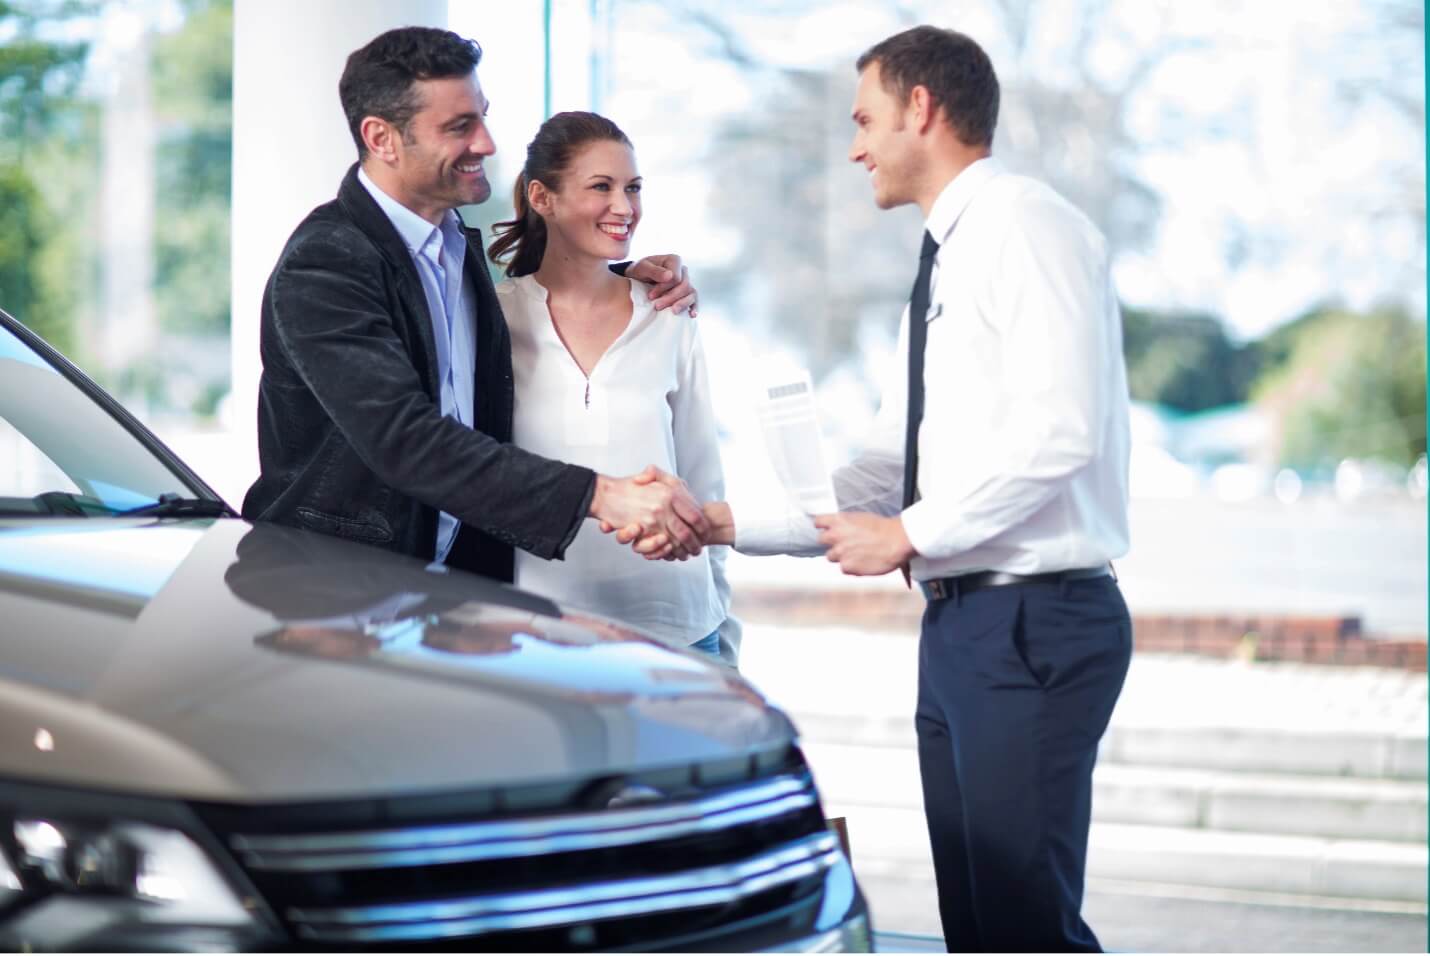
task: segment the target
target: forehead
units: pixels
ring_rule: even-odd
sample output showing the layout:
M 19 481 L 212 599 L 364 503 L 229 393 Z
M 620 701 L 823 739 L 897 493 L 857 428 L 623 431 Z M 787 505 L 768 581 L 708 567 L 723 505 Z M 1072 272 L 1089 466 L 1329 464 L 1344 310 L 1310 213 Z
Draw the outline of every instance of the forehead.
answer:
M 579 150 L 572 160 L 571 168 L 582 175 L 634 176 L 636 172 L 636 163 L 634 151 L 626 144 L 613 140 L 598 140 L 587 144 Z
M 851 113 L 879 111 L 896 105 L 895 98 L 883 87 L 879 62 L 871 62 L 860 74 Z
M 449 77 L 415 81 L 414 86 L 422 103 L 418 116 L 433 118 L 439 122 L 457 115 L 472 113 L 480 115 L 486 111 L 487 101 L 475 71 L 465 77 Z

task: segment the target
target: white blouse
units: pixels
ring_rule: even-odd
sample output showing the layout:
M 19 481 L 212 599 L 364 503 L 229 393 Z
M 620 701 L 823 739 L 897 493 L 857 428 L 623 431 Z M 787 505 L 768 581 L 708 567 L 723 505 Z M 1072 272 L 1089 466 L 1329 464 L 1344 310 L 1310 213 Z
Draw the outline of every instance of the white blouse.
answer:
M 698 501 L 723 500 L 723 478 L 706 366 L 695 320 L 657 311 L 633 283 L 631 321 L 586 377 L 557 334 L 547 304 L 547 292 L 532 275 L 501 281 L 496 290 L 511 333 L 515 394 L 513 442 L 537 454 L 585 466 L 612 477 L 629 476 L 652 464 L 683 479 Z M 728 616 L 729 590 L 723 574 L 727 548 L 711 547 L 687 561 L 648 561 L 591 524 L 579 532 L 562 561 L 547 561 L 520 550 L 516 552 L 516 584 L 556 600 L 635 625 L 676 643 L 690 644 L 718 629 Z

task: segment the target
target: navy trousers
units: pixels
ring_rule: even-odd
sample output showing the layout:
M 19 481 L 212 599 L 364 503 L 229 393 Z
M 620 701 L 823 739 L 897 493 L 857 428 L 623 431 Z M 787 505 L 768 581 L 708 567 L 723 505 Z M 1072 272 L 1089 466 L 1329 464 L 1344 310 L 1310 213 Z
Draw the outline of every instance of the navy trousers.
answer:
M 1109 576 L 1058 583 L 1034 583 L 983 589 L 930 602 L 923 617 L 919 658 L 919 691 L 916 719 L 921 778 L 945 940 L 950 952 L 1097 952 L 1101 944 L 1080 916 L 1091 805 L 1091 779 L 1098 743 L 1106 728 L 1129 665 L 1132 642 L 1130 618 L 1115 580 Z

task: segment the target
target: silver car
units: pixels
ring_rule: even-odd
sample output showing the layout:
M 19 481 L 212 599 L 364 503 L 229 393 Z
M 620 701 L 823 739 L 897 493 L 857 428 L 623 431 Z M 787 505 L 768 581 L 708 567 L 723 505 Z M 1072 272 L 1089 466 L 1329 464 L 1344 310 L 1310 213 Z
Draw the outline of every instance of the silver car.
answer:
M 790 721 L 733 672 L 620 625 L 472 575 L 429 571 L 417 560 L 296 530 L 247 524 L 118 404 L 20 323 L 0 311 L 0 949 L 13 950 L 128 950 L 374 949 L 868 951 L 866 907 L 838 841 L 830 832 Z

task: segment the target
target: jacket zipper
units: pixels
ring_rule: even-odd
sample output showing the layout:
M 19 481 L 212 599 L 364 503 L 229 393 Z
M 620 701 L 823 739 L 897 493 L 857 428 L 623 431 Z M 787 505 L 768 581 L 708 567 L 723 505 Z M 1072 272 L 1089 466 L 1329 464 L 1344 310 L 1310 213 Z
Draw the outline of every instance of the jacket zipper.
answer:
M 590 404 L 590 382 L 588 378 L 585 387 L 584 405 L 586 410 L 589 410 Z

